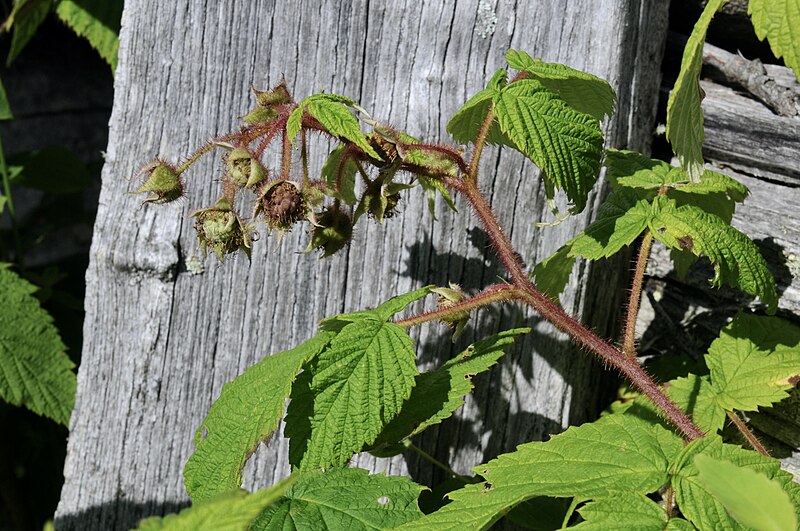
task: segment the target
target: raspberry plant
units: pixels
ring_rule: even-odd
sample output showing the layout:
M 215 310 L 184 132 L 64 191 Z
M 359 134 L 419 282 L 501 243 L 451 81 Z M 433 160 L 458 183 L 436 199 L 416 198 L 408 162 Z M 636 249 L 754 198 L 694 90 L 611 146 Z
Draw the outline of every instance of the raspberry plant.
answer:
M 364 528 L 441 529 L 487 528 L 504 516 L 523 524 L 526 516 L 589 529 L 625 528 L 648 529 L 795 529 L 800 508 L 800 488 L 766 451 L 739 413 L 780 402 L 800 377 L 800 328 L 773 316 L 778 303 L 774 280 L 754 242 L 729 224 L 735 208 L 749 191 L 728 176 L 703 168 L 698 58 L 708 23 L 722 1 L 710 1 L 687 45 L 681 76 L 669 102 L 668 135 L 682 164 L 679 168 L 634 152 L 604 149 L 601 121 L 614 112 L 615 92 L 604 80 L 559 64 L 545 63 L 513 49 L 506 58 L 514 76 L 502 69 L 450 119 L 448 131 L 460 146 L 419 140 L 373 118 L 351 98 L 317 93 L 297 101 L 284 83 L 268 91 L 254 91 L 256 106 L 242 118 L 246 125 L 199 148 L 180 165 L 157 160 L 144 168 L 145 180 L 136 192 L 149 194 L 145 202 L 168 203 L 186 195 L 185 173 L 199 157 L 219 147 L 224 168 L 220 196 L 214 205 L 193 212 L 200 248 L 213 251 L 221 261 L 240 250 L 250 256 L 258 227 L 279 235 L 300 225 L 310 233 L 307 251 L 319 250 L 324 258 L 348 246 L 355 224 L 367 218 L 382 223 L 392 218 L 407 191 L 420 186 L 433 202 L 438 195 L 452 206 L 452 193 L 466 199 L 507 270 L 508 279 L 469 296 L 458 287 L 426 287 L 392 298 L 375 308 L 323 319 L 315 336 L 291 350 L 269 356 L 226 385 L 194 437 L 196 449 L 184 468 L 185 486 L 195 505 L 177 515 L 143 521 L 141 529 L 281 529 Z M 479 341 L 435 370 L 419 373 L 408 328 L 441 321 L 459 330 L 480 307 L 512 302 L 528 306 L 629 380 L 637 394 L 597 421 L 573 427 L 545 442 L 531 442 L 473 469 L 475 476 L 460 476 L 440 463 L 457 483 L 438 508 L 423 516 L 416 501 L 423 487 L 406 478 L 375 475 L 346 467 L 354 454 L 365 450 L 383 458 L 415 448 L 412 437 L 452 415 L 472 388 L 472 377 L 491 368 L 524 328 L 504 331 Z M 711 346 L 705 357 L 708 374 L 691 374 L 659 384 L 637 360 L 634 330 L 644 272 L 653 240 L 666 244 L 680 273 L 702 256 L 714 265 L 713 285 L 727 284 L 759 298 L 767 315 L 740 313 Z M 581 212 L 604 164 L 611 190 L 593 223 L 546 260 L 528 271 L 480 189 L 479 160 L 487 143 L 519 151 L 540 168 L 549 200 L 560 190 L 571 201 L 570 213 Z M 606 258 L 633 244 L 639 247 L 623 336 L 617 343 L 599 336 L 564 311 L 557 301 L 576 260 Z M 245 461 L 277 428 L 284 413 L 293 475 L 276 485 L 252 494 L 240 490 Z M 322 135 L 335 143 L 319 177 L 309 175 L 309 135 Z M 727 416 L 749 443 L 749 449 L 725 441 L 719 433 Z M 409 303 L 437 294 L 438 308 L 419 314 L 403 315 Z M 293 150 L 300 149 L 300 169 L 293 167 Z

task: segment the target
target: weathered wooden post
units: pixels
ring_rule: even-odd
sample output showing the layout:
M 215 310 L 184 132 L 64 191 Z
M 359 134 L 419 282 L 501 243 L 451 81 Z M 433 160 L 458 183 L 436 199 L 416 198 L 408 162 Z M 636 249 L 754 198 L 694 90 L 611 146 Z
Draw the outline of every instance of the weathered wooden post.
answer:
M 193 0 L 157 3 L 131 0 L 125 6 L 110 137 L 87 280 L 85 341 L 57 526 L 64 529 L 128 529 L 142 517 L 175 510 L 187 501 L 180 472 L 193 448 L 193 434 L 223 384 L 262 357 L 308 339 L 321 317 L 372 306 L 392 295 L 429 283 L 458 282 L 470 290 L 491 281 L 500 272 L 469 215 L 453 216 L 440 205 L 434 222 L 420 193 L 404 204 L 402 215 L 359 232 L 350 250 L 322 262 L 313 254 L 300 254 L 308 236 L 296 229 L 278 246 L 267 237 L 257 244 L 251 263 L 242 257 L 220 266 L 213 257 L 203 260 L 187 217 L 189 206 L 140 207 L 128 179 L 145 162 L 158 155 L 175 160 L 211 136 L 231 130 L 252 104 L 249 86 L 270 87 L 284 77 L 297 98 L 321 89 L 351 97 L 374 114 L 421 138 L 446 139 L 446 120 L 504 64 L 504 52 L 513 47 L 608 78 L 618 95 L 617 112 L 605 129 L 610 146 L 647 149 L 652 128 L 668 2 L 661 0 L 551 0 L 514 4 L 487 0 L 458 2 L 359 0 L 353 2 Z M 479 388 L 458 417 L 421 441 L 424 447 L 459 470 L 590 415 L 602 380 L 594 363 L 546 326 L 536 324 L 536 330 Z M 546 256 L 590 221 L 597 193 L 584 214 L 542 231 L 533 222 L 549 219 L 542 186 L 519 155 L 486 155 L 483 186 L 528 264 Z M 596 328 L 612 333 L 613 308 L 607 291 L 621 281 L 618 273 L 592 285 L 593 271 L 583 270 L 569 286 L 565 304 L 571 314 L 591 315 Z M 264 486 L 287 473 L 286 441 L 279 438 L 257 453 L 249 468 L 246 487 Z M 190 171 L 189 192 L 209 206 L 215 200 L 217 166 L 209 160 Z M 430 478 L 401 456 L 387 461 L 361 455 L 357 465 L 394 474 L 410 471 L 422 483 Z M 424 362 L 450 355 L 429 348 L 444 332 L 428 326 L 419 339 Z

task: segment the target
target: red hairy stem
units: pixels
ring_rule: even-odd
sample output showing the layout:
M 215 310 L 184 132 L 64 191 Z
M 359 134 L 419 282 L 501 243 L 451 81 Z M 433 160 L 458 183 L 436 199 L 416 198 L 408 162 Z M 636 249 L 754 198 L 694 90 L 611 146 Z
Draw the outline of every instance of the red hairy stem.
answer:
M 256 148 L 253 153 L 256 157 L 260 157 L 266 148 L 278 132 L 285 129 L 287 118 L 287 116 L 283 116 L 278 118 L 269 124 L 269 127 L 265 127 L 263 131 L 262 130 L 263 137 Z
M 466 174 L 469 170 L 466 162 L 456 148 L 450 146 L 439 144 L 403 144 L 403 149 L 414 149 L 422 151 L 430 151 L 440 153 L 453 160 L 459 168 L 460 171 Z
M 496 284 L 488 287 L 476 295 L 453 305 L 441 308 L 406 318 L 394 321 L 395 323 L 406 328 L 427 322 L 437 320 L 447 320 L 447 318 L 457 316 L 465 312 L 469 312 L 480 307 L 499 302 L 507 301 L 513 298 L 517 288 L 510 284 Z
M 634 273 L 629 299 L 623 339 L 623 352 L 629 357 L 636 358 L 635 339 L 636 320 L 639 312 L 643 279 L 653 241 L 653 236 L 649 229 L 646 229 L 641 242 Z
M 287 128 L 284 126 L 282 133 L 283 133 L 283 137 L 281 161 L 281 174 L 283 179 L 288 179 L 290 175 L 291 165 L 291 140 L 288 136 Z
M 467 180 L 474 184 L 477 183 L 477 176 L 479 163 L 483 147 L 485 143 L 490 128 L 494 118 L 492 106 L 490 107 L 484 120 L 480 128 L 474 143 L 474 149 L 467 173 Z
M 303 178 L 303 184 L 306 185 L 309 183 L 309 170 L 307 148 L 307 141 L 306 130 L 301 129 L 301 155 Z
M 726 411 L 727 416 L 744 437 L 753 449 L 765 456 L 770 457 L 769 453 L 758 438 L 749 428 L 745 422 L 736 412 L 730 411 Z

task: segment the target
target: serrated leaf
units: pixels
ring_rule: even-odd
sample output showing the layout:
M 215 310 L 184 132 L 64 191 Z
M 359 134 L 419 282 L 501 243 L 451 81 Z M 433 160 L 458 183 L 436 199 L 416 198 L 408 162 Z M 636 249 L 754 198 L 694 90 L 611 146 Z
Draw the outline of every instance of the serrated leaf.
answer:
M 325 473 L 317 472 L 304 473 L 296 483 L 289 488 L 279 501 L 268 508 L 253 522 L 252 531 L 279 531 L 289 529 L 318 529 L 351 531 L 389 529 L 420 518 L 422 514 L 416 501 L 423 488 L 404 477 L 388 477 L 381 475 L 370 475 L 366 469 L 331 469 Z
M 292 143 L 302 128 L 302 118 L 306 108 L 301 104 L 290 113 L 287 119 L 286 126 L 286 134 Z
M 115 0 L 59 0 L 56 10 L 57 16 L 78 35 L 87 39 L 90 44 L 111 67 L 113 73 L 117 68 L 118 36 L 123 5 L 123 1 Z
M 531 77 L 539 81 L 550 90 L 556 93 L 572 107 L 580 112 L 594 116 L 598 120 L 602 120 L 605 115 L 609 117 L 613 114 L 616 98 L 616 94 L 608 82 L 598 77 L 558 63 L 546 63 L 538 59 L 533 59 L 525 52 L 510 49 L 505 58 L 511 68 L 524 71 Z
M 690 373 L 687 377 L 683 377 L 670 381 L 667 385 L 668 394 L 679 407 L 688 414 L 694 423 L 705 433 L 715 433 L 723 427 L 726 415 L 725 410 L 717 401 L 718 394 L 707 376 L 700 376 Z
M 574 206 L 574 212 L 581 212 L 585 206 L 588 195 L 598 176 L 603 140 L 599 122 L 592 116 L 575 110 L 538 81 L 531 79 L 524 79 L 508 85 L 494 96 L 495 114 L 501 131 L 507 135 L 516 149 L 532 160 L 542 171 L 548 197 L 552 200 L 554 188 L 563 189 Z
M 194 531 L 204 529 L 218 531 L 249 531 L 254 520 L 265 508 L 276 502 L 300 476 L 294 475 L 270 487 L 253 493 L 248 493 L 242 490 L 237 490 L 221 493 L 209 500 L 194 505 L 181 511 L 177 514 L 171 514 L 164 517 L 153 517 L 142 520 L 136 530 L 141 531 Z
M 664 428 L 627 415 L 609 415 L 594 422 L 570 428 L 562 434 L 553 436 L 548 442 L 534 442 L 521 445 L 515 452 L 503 455 L 485 465 L 480 465 L 472 470 L 486 479 L 483 483 L 467 486 L 448 495 L 452 501 L 441 509 L 401 528 L 403 529 L 436 529 L 442 531 L 470 528 L 485 529 L 516 504 L 535 496 L 578 497 L 584 498 L 601 497 L 614 490 L 644 494 L 656 491 L 668 481 L 669 464 L 684 449 L 681 439 Z
M 0 81 L 0 120 L 8 120 L 13 119 L 13 115 L 8 101 L 6 92 L 3 84 Z
M 735 445 L 723 444 L 721 437 L 708 435 L 704 438 L 690 442 L 674 462 L 672 469 L 672 484 L 678 505 L 683 515 L 699 529 L 745 529 L 728 514 L 724 507 L 699 479 L 699 473 L 694 463 L 695 456 L 701 454 L 717 459 L 725 460 L 739 466 L 765 475 L 768 479 L 777 481 L 786 491 L 793 483 L 791 475 L 781 470 L 779 461 Z
M 793 70 L 796 77 L 800 80 L 800 4 L 795 0 L 750 0 L 748 7 L 748 12 L 751 18 L 756 34 L 760 40 L 767 38 L 774 54 L 778 58 L 783 57 L 785 64 Z
M 365 318 L 346 324 L 330 343 L 329 347 L 307 366 L 292 390 L 292 399 L 287 412 L 285 433 L 290 439 L 289 460 L 294 468 L 306 469 L 344 465 L 366 445 L 373 443 L 383 427 L 397 415 L 414 386 L 414 377 L 418 374 L 412 340 L 402 327 L 376 318 Z
M 324 126 L 329 133 L 341 139 L 348 140 L 360 148 L 368 155 L 378 160 L 382 159 L 369 143 L 361 129 L 358 121 L 347 106 L 353 106 L 354 102 L 348 98 L 331 94 L 318 94 L 310 96 L 301 102 L 298 109 L 304 109 Z M 299 126 L 295 134 L 299 131 Z
M 413 291 L 393 297 L 373 309 L 365 310 L 349 313 L 337 315 L 323 320 L 321 324 L 321 329 L 334 329 L 339 330 L 342 323 L 348 323 L 368 319 L 387 321 L 412 303 L 430 294 L 434 285 L 428 285 Z
M 793 387 L 792 379 L 800 375 L 800 327 L 783 319 L 739 313 L 729 326 L 722 330 L 720 337 L 713 342 L 705 359 L 710 370 L 711 382 L 718 395 L 717 400 L 721 407 L 729 410 L 752 411 L 761 406 L 767 406 L 788 397 L 787 391 Z
M 708 27 L 714 15 L 726 0 L 710 0 L 695 25 L 685 47 L 679 74 L 669 98 L 667 108 L 666 134 L 681 165 L 692 181 L 698 181 L 703 172 L 703 161 L 702 149 L 704 140 L 702 100 L 699 78 L 702 65 L 702 52 Z
M 53 323 L 52 317 L 42 309 L 34 295 L 36 288 L 9 269 L 10 264 L 0 264 L 0 398 L 15 406 L 23 406 L 37 414 L 47 417 L 63 425 L 68 425 L 75 399 L 76 387 L 76 376 L 72 370 L 75 366 L 66 353 L 66 349 Z
M 609 497 L 604 497 L 586 504 L 582 507 L 578 511 L 585 521 L 570 528 L 582 531 L 616 531 L 622 527 L 639 531 L 662 531 L 666 529 L 669 519 L 665 509 L 642 494 L 622 491 L 609 493 Z
M 609 257 L 618 252 L 624 247 L 633 243 L 636 239 L 647 227 L 652 215 L 651 205 L 645 200 L 639 199 L 633 190 L 619 188 L 611 192 L 598 210 L 597 219 L 583 232 L 568 242 L 570 256 L 581 256 L 591 260 Z
M 763 474 L 737 466 L 727 461 L 715 459 L 701 454 L 694 457 L 694 464 L 699 473 L 697 480 L 706 490 L 711 493 L 740 524 L 759 530 L 795 531 L 797 527 L 797 520 L 794 507 L 789 496 L 776 481 L 772 481 Z
M 569 280 L 574 265 L 577 259 L 575 256 L 570 256 L 570 245 L 567 244 L 558 249 L 554 254 L 548 257 L 534 267 L 531 275 L 531 279 L 540 291 L 544 292 L 547 296 L 554 300 L 558 300 L 559 296 L 564 290 Z
M 293 349 L 270 356 L 249 368 L 241 375 L 224 385 L 220 396 L 212 405 L 205 419 L 196 432 L 195 439 L 196 448 L 183 470 L 186 490 L 195 502 L 206 500 L 218 494 L 241 486 L 243 466 L 258 445 L 268 439 L 277 427 L 285 409 L 285 403 L 297 373 L 306 362 L 323 351 L 335 334 L 324 331 Z
M 458 142 L 464 144 L 474 142 L 487 115 L 493 104 L 493 99 L 506 84 L 507 78 L 507 72 L 503 69 L 498 69 L 485 88 L 477 93 L 464 104 L 453 116 L 448 123 L 447 131 Z M 486 139 L 489 143 L 497 145 L 510 145 L 500 131 L 497 123 L 493 121 Z
M 321 172 L 321 176 L 332 190 L 338 190 L 338 195 L 346 204 L 351 206 L 355 204 L 357 200 L 355 193 L 355 175 L 358 170 L 357 164 L 350 158 L 345 161 L 342 160 L 345 150 L 345 146 L 340 144 L 330 153 L 323 166 Z
M 473 376 L 488 370 L 504 355 L 504 350 L 512 344 L 517 335 L 531 332 L 529 328 L 520 328 L 502 332 L 477 342 L 436 370 L 422 373 L 417 376 L 414 388 L 397 416 L 386 426 L 377 439 L 374 446 L 379 446 L 397 442 L 414 436 L 431 426 L 440 423 L 451 415 L 464 404 L 464 397 L 474 389 Z
M 777 306 L 777 293 L 774 279 L 756 245 L 745 235 L 725 222 L 717 216 L 706 212 L 693 205 L 676 206 L 674 201 L 660 196 L 656 204 L 657 212 L 651 221 L 650 228 L 656 238 L 670 248 L 690 251 L 697 256 L 707 256 L 715 269 L 715 277 L 712 281 L 712 285 L 727 284 L 759 297 L 768 307 L 769 312 L 774 313 Z
M 2 27 L 5 32 L 12 31 L 12 39 L 7 58 L 6 65 L 10 65 L 26 46 L 48 14 L 53 6 L 55 0 L 15 0 L 12 10 Z

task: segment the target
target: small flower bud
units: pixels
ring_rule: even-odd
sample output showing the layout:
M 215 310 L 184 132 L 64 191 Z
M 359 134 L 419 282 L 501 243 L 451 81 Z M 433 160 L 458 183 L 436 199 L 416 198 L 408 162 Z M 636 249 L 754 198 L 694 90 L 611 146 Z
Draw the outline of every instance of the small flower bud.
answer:
M 292 98 L 287 88 L 284 80 L 277 86 L 270 91 L 261 91 L 252 89 L 257 101 L 256 107 L 240 118 L 245 122 L 250 124 L 264 122 L 272 122 L 278 115 L 276 108 L 281 105 L 292 103 Z
M 220 261 L 224 262 L 224 257 L 241 249 L 250 257 L 251 241 L 248 228 L 244 225 L 239 217 L 233 212 L 227 199 L 223 197 L 211 208 L 204 209 L 191 213 L 192 217 L 196 217 L 195 226 L 198 237 L 198 241 L 205 255 L 209 247 L 214 251 Z
M 183 196 L 184 192 L 184 187 L 177 169 L 171 165 L 165 162 L 157 160 L 144 168 L 143 172 L 149 175 L 142 185 L 132 193 L 136 194 L 145 193 L 151 194 L 142 203 L 162 204 L 171 202 Z
M 311 234 L 311 240 L 305 252 L 308 252 L 315 248 L 320 249 L 323 253 L 322 257 L 324 258 L 333 254 L 340 250 L 348 244 L 352 236 L 353 226 L 352 220 L 348 214 L 336 208 L 332 208 L 324 211 L 318 218 L 314 224 Z

